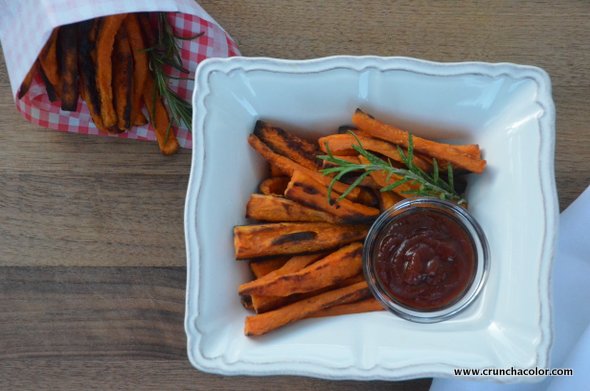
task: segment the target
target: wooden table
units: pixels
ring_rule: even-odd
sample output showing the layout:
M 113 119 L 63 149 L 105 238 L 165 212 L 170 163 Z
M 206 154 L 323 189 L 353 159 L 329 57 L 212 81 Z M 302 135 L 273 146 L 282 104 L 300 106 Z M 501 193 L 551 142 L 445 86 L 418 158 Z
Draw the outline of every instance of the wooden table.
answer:
M 161 157 L 155 144 L 106 138 L 71 135 L 38 128 L 24 121 L 14 107 L 5 66 L 0 60 L 0 315 L 0 389 L 127 389 L 158 390 L 171 389 L 284 390 L 427 390 L 429 379 L 391 384 L 383 382 L 335 382 L 295 377 L 223 377 L 197 372 L 187 362 L 183 327 L 185 276 L 183 205 L 190 164 L 190 150 L 169 158 Z M 477 2 L 385 1 L 350 1 L 266 0 L 239 2 L 228 0 L 208 0 L 200 2 L 236 39 L 244 55 L 295 58 L 307 58 L 337 54 L 405 55 L 439 61 L 475 60 L 532 64 L 542 67 L 551 75 L 557 112 L 556 178 L 562 210 L 590 183 L 590 28 L 590 3 L 582 1 L 552 2 L 481 1 Z

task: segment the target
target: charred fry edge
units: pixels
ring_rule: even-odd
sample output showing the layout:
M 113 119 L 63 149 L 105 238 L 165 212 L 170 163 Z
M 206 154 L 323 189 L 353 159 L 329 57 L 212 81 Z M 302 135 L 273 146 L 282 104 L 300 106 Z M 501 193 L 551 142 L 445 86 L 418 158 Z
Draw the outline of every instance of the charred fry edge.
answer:
M 96 85 L 96 66 L 93 58 L 95 55 L 96 34 L 100 20 L 96 19 L 85 21 L 78 23 L 79 49 L 78 52 L 78 59 L 80 74 L 80 93 L 83 100 L 85 101 L 92 119 L 96 127 L 105 133 L 107 130 L 102 123 L 102 119 L 100 115 L 100 99 Z
M 324 185 L 317 182 L 312 178 L 299 170 L 295 170 L 285 192 L 285 196 L 305 206 L 323 211 L 332 214 L 347 223 L 367 222 L 377 217 L 380 213 L 379 209 L 371 207 L 345 199 L 335 202 L 340 195 L 335 192 L 331 195 L 333 203 L 330 203 L 328 199 L 328 189 Z
M 51 89 L 56 92 L 59 90 L 60 81 L 59 66 L 57 50 L 59 27 L 53 30 L 51 35 L 40 54 L 38 60 L 39 60 L 40 68 L 43 72 L 45 81 L 44 80 L 45 85 L 51 84 Z M 56 98 L 52 99 L 49 99 L 55 102 Z
M 255 336 L 262 335 L 293 322 L 310 316 L 319 311 L 333 306 L 357 301 L 368 297 L 370 293 L 368 286 L 366 282 L 359 282 L 359 283 L 346 287 L 327 292 L 289 305 L 276 310 L 252 316 L 246 318 L 244 331 L 246 336 Z
M 313 223 L 283 223 L 248 225 L 234 227 L 234 246 L 236 259 L 245 259 L 268 256 L 307 253 L 332 249 L 359 240 L 363 240 L 369 228 L 365 225 L 341 225 L 326 223 L 315 222 Z
M 307 266 L 299 270 L 289 273 L 282 274 L 278 273 L 272 273 L 261 279 L 255 280 L 249 283 L 242 284 L 239 288 L 238 293 L 244 295 L 275 296 L 285 297 L 297 293 L 304 293 L 314 291 L 331 286 L 354 276 L 360 273 L 362 268 L 362 243 L 356 242 L 350 244 Z
M 337 223 L 342 221 L 338 218 L 328 213 L 304 206 L 292 200 L 272 195 L 266 195 L 252 194 L 246 206 L 246 217 L 254 220 L 270 222 L 323 222 Z
M 39 73 L 46 89 L 46 91 L 49 101 L 52 102 L 56 101 L 57 99 L 56 91 L 51 83 L 48 79 L 42 67 L 40 66 L 38 67 Z
M 279 176 L 277 177 L 273 177 L 267 178 L 260 183 L 259 188 L 260 193 L 264 195 L 283 195 L 290 180 L 290 178 L 285 176 Z
M 319 182 L 325 184 L 326 186 L 330 184 L 331 178 L 323 175 L 316 171 L 308 169 L 288 158 L 276 153 L 256 136 L 252 134 L 248 138 L 249 144 L 263 157 L 272 164 L 273 164 L 288 175 L 292 175 L 295 170 L 300 170 L 313 177 Z M 335 191 L 343 193 L 349 186 L 340 182 L 336 182 L 333 187 Z M 355 188 L 348 194 L 347 198 L 354 201 L 358 198 L 360 189 Z
M 60 27 L 58 35 L 58 46 L 60 69 L 60 79 L 61 83 L 60 88 L 61 109 L 65 111 L 76 111 L 79 97 L 79 83 L 78 60 L 78 30 L 76 24 L 68 24 Z
M 115 47 L 112 60 L 114 73 L 113 82 L 113 93 L 115 109 L 117 114 L 117 127 L 121 132 L 130 129 L 131 125 L 131 119 L 133 83 L 133 57 L 126 28 L 120 28 L 117 34 L 115 42 Z
M 319 166 L 321 162 L 316 158 L 319 151 L 316 144 L 288 132 L 281 128 L 274 127 L 269 124 L 259 120 L 256 124 L 253 133 L 275 152 L 286 157 L 307 168 L 315 171 Z
M 133 76 L 133 88 L 131 112 L 131 119 L 134 125 L 142 126 L 146 124 L 147 120 L 141 111 L 142 95 L 146 77 L 149 72 L 147 55 L 145 51 L 146 49 L 142 35 L 141 28 L 136 14 L 129 14 L 125 20 L 125 27 L 127 31 L 129 40 L 133 54 L 134 69 Z
M 101 105 L 101 115 L 104 128 L 112 129 L 117 123 L 117 116 L 114 107 L 112 85 L 112 54 L 114 49 L 115 37 L 125 18 L 126 14 L 108 16 L 103 19 L 98 34 L 96 46 L 97 57 L 96 74 L 96 85 L 99 93 Z

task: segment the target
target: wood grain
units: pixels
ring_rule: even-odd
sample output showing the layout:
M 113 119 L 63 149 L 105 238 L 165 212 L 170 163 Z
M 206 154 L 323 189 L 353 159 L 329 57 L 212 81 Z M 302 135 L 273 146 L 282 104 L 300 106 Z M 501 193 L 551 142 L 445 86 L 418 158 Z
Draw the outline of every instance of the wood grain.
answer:
M 420 391 L 429 389 L 431 381 L 427 379 L 391 383 L 381 381 L 369 382 L 347 381 L 331 381 L 298 377 L 247 377 L 243 376 L 229 377 L 200 373 L 194 370 L 186 360 L 163 360 L 103 361 L 87 360 L 83 361 L 38 359 L 33 360 L 21 359 L 4 363 L 1 371 L 0 386 L 4 390 L 115 390 L 150 391 L 175 390 L 239 391 L 280 390 L 315 391 L 351 391 L 355 390 L 372 391 Z
M 44 390 L 114 389 L 301 390 L 427 390 L 430 380 L 406 382 L 334 382 L 294 377 L 224 377 L 205 374 L 192 369 L 187 361 L 183 327 L 185 262 L 182 214 L 190 164 L 190 150 L 168 159 L 161 156 L 154 143 L 67 134 L 35 127 L 25 121 L 15 109 L 4 62 L 0 58 L 0 361 L 0 389 Z M 338 54 L 364 54 L 409 56 L 438 61 L 477 60 L 495 62 L 506 61 L 541 66 L 551 75 L 557 112 L 556 177 L 562 210 L 590 183 L 590 112 L 587 108 L 590 91 L 590 3 L 586 1 L 491 1 L 453 2 L 368 0 L 359 3 L 342 0 L 259 0 L 243 2 L 228 0 L 203 0 L 199 2 L 237 40 L 243 55 L 291 58 L 308 58 Z
M 124 266 L 140 264 L 144 266 L 176 265 L 184 263 L 183 205 L 187 178 L 185 174 L 118 173 L 108 169 L 109 164 L 98 163 L 86 174 L 61 170 L 61 174 L 39 171 L 21 172 L 17 170 L 0 175 L 0 220 L 4 222 L 0 227 L 0 244 L 4 265 L 39 265 Z M 105 171 L 99 172 L 101 165 Z
M 54 390 L 107 389 L 158 390 L 167 389 L 252 390 L 268 389 L 305 390 L 424 390 L 428 389 L 430 380 L 422 380 L 396 383 L 378 382 L 330 382 L 321 380 L 289 377 L 225 377 L 201 373 L 190 366 L 186 357 L 186 341 L 183 329 L 185 268 L 169 268 L 35 267 L 2 267 L 0 282 L 0 384 L 1 390 Z
M 183 329 L 185 270 L 181 268 L 123 268 L 3 267 L 0 283 L 0 336 L 0 359 L 37 358 L 83 357 L 108 359 L 136 357 L 144 359 L 155 358 L 185 359 L 185 337 Z

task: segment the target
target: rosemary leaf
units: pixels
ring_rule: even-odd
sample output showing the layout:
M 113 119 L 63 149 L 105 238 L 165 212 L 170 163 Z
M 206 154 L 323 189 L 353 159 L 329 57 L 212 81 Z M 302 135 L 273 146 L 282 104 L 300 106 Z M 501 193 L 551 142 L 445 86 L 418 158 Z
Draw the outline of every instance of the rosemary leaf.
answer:
M 466 204 L 466 200 L 454 190 L 454 174 L 452 165 L 448 164 L 446 181 L 440 174 L 440 169 L 437 161 L 433 158 L 433 174 L 429 174 L 414 164 L 414 151 L 412 135 L 408 136 L 408 147 L 406 152 L 398 147 L 400 157 L 406 168 L 395 167 L 389 159 L 386 161 L 366 150 L 353 132 L 349 131 L 355 138 L 357 142 L 352 148 L 367 160 L 369 164 L 354 163 L 335 157 L 326 145 L 327 155 L 318 156 L 323 160 L 335 166 L 320 170 L 324 175 L 335 174 L 328 188 L 328 201 L 332 204 L 332 189 L 334 184 L 346 174 L 357 171 L 362 171 L 361 175 L 356 179 L 338 199 L 339 200 L 347 196 L 354 188 L 358 187 L 371 172 L 378 171 L 386 173 L 386 182 L 390 181 L 393 175 L 400 177 L 400 179 L 381 188 L 380 191 L 390 191 L 406 183 L 412 184 L 414 188 L 405 190 L 400 193 L 422 196 L 429 196 L 452 201 L 460 205 Z
M 410 181 L 411 180 L 407 178 L 403 178 L 379 190 L 383 192 L 390 191 Z
M 437 161 L 434 157 L 433 160 L 433 182 L 436 184 L 438 184 L 439 180 L 439 169 Z
M 406 160 L 406 156 L 402 148 L 398 145 L 396 145 L 398 154 L 399 154 L 402 161 L 403 162 L 407 161 Z
M 182 63 L 182 58 L 180 54 L 180 47 L 177 40 L 193 39 L 203 35 L 199 33 L 192 37 L 183 38 L 176 35 L 172 26 L 171 26 L 165 13 L 159 13 L 158 19 L 157 41 L 154 46 L 145 49 L 149 59 L 149 66 L 154 76 L 154 83 L 158 93 L 164 101 L 168 109 L 171 119 L 171 126 L 177 126 L 183 123 L 191 132 L 192 122 L 192 107 L 190 103 L 186 101 L 170 88 L 169 84 L 169 80 L 179 80 L 188 79 L 185 77 L 175 77 L 167 74 L 165 67 L 168 66 L 184 74 L 189 75 L 189 70 L 184 67 Z
M 371 172 L 367 171 L 360 175 L 346 190 L 338 199 L 338 201 L 341 200 L 350 194 L 352 190 L 361 184 L 361 183 L 366 177 Z
M 449 186 L 452 188 L 454 188 L 454 178 L 452 165 L 449 162 L 447 169 L 448 172 L 447 173 Z
M 414 167 L 413 158 L 414 160 L 413 145 L 413 138 L 411 133 L 409 133 L 408 138 L 408 147 L 407 151 L 406 162 L 405 163 L 409 170 L 412 170 Z

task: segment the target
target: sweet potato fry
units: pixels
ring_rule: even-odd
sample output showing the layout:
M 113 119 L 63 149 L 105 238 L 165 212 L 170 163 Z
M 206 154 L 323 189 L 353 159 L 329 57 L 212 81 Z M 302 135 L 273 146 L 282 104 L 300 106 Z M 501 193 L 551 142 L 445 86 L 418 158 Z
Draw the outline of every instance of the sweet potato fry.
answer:
M 289 296 L 285 297 L 273 296 L 267 296 L 245 295 L 241 297 L 248 297 L 251 304 L 250 308 L 258 314 L 270 311 L 279 308 L 308 297 L 313 296 L 313 293 L 309 294 L 296 294 Z
M 261 194 L 268 195 L 283 195 L 290 180 L 290 178 L 285 176 L 278 177 L 274 177 L 268 178 L 262 181 L 259 186 L 259 190 Z
M 102 124 L 102 119 L 100 115 L 100 99 L 96 85 L 96 66 L 93 57 L 95 53 L 96 34 L 99 22 L 98 18 L 81 22 L 77 24 L 78 30 L 78 61 L 80 76 L 80 94 L 87 106 L 93 122 L 98 129 L 104 132 L 108 131 Z
M 274 165 L 270 164 L 269 167 L 269 173 L 270 177 L 274 177 L 285 176 L 287 175 L 277 167 Z
M 326 185 L 327 185 L 331 182 L 331 178 L 313 170 L 304 167 L 288 158 L 276 153 L 255 135 L 251 134 L 248 139 L 249 144 L 268 161 L 276 166 L 281 170 L 291 176 L 295 170 L 299 170 L 315 178 L 315 180 Z M 334 186 L 334 190 L 343 193 L 349 186 L 338 181 Z M 356 188 L 346 197 L 349 199 L 354 201 L 358 198 L 360 190 Z
M 454 148 L 474 158 L 475 159 L 481 159 L 481 151 L 478 144 L 467 144 L 465 145 L 452 145 Z
M 125 25 L 133 54 L 133 62 L 134 66 L 133 73 L 133 87 L 131 113 L 131 118 L 133 125 L 138 126 L 145 125 L 147 120 L 141 111 L 142 95 L 145 81 L 149 71 L 148 66 L 148 60 L 146 52 L 146 46 L 143 39 L 140 25 L 136 14 L 129 14 L 125 20 Z
M 413 141 L 415 150 L 429 156 L 450 162 L 455 167 L 462 168 L 475 173 L 481 173 L 487 164 L 485 160 L 475 158 L 454 145 L 440 143 L 414 136 Z M 409 133 L 393 126 L 382 123 L 359 109 L 357 109 L 353 115 L 352 120 L 354 124 L 360 129 L 376 137 L 400 146 L 408 147 Z
M 270 195 L 266 195 L 252 194 L 247 204 L 246 211 L 246 217 L 252 219 L 261 221 L 272 222 L 325 222 L 336 223 L 341 222 L 337 217 L 315 209 L 309 208 L 291 200 L 281 197 Z
M 358 199 L 358 203 L 366 206 L 371 207 L 378 208 L 379 206 L 379 198 L 374 191 L 370 188 L 359 187 L 361 191 L 360 191 Z M 366 177 L 369 178 L 371 177 Z
M 255 336 L 262 335 L 276 329 L 293 322 L 310 316 L 314 313 L 327 308 L 337 305 L 344 304 L 364 299 L 370 295 L 370 291 L 366 282 L 359 282 L 359 283 L 327 292 L 318 295 L 263 314 L 259 314 L 252 316 L 246 318 L 244 331 L 246 336 Z
M 379 187 L 369 175 L 363 179 L 359 185 L 366 188 L 375 189 L 379 189 Z M 342 177 L 340 180 L 340 182 L 350 185 L 358 178 L 360 171 L 357 173 L 351 173 Z M 357 155 L 353 156 L 338 156 L 338 158 L 347 161 L 351 163 L 358 164 L 359 160 Z M 334 167 L 335 165 L 327 161 L 322 161 L 322 168 Z M 364 195 L 360 194 L 359 193 L 359 198 L 363 199 Z M 328 177 L 332 177 L 336 174 L 329 174 Z
M 114 48 L 115 37 L 121 26 L 127 14 L 120 14 L 108 16 L 103 19 L 98 32 L 96 47 L 97 64 L 96 65 L 96 84 L 99 92 L 102 122 L 104 127 L 110 129 L 114 127 L 117 123 L 117 117 L 113 102 L 112 81 L 112 63 L 111 59 Z
M 295 135 L 277 127 L 274 127 L 269 124 L 259 120 L 256 123 L 253 133 L 255 135 L 275 152 L 286 157 L 307 168 L 314 170 L 318 168 L 320 163 L 316 157 L 319 151 L 316 144 Z
M 47 77 L 44 71 L 43 67 L 39 66 L 38 69 L 40 75 L 46 89 L 46 91 L 49 101 L 53 102 L 57 100 L 57 95 L 53 85 L 52 84 Z
M 58 35 L 58 48 L 60 63 L 60 79 L 61 83 L 60 87 L 61 109 L 65 111 L 77 111 L 77 107 L 79 95 L 78 50 L 78 33 L 76 24 L 68 24 L 60 27 Z
M 255 278 L 260 278 L 268 274 L 273 271 L 278 269 L 284 265 L 290 258 L 289 256 L 279 256 L 277 257 L 266 258 L 262 260 L 253 260 L 249 262 L 249 266 L 251 271 Z M 245 309 L 254 310 L 253 302 L 253 298 L 248 295 L 240 295 L 241 302 Z
M 353 145 L 358 145 L 359 141 L 363 148 L 369 151 L 378 153 L 387 157 L 394 161 L 403 162 L 396 146 L 387 142 L 376 138 L 356 135 L 356 137 L 350 134 L 334 134 L 319 139 L 318 142 L 322 151 L 326 153 L 330 150 L 335 155 L 343 154 L 349 156 L 355 156 L 359 153 L 353 149 Z M 431 163 L 425 159 L 415 155 L 413 161 L 415 165 L 425 171 L 430 171 L 432 167 Z
M 154 127 L 156 136 L 161 153 L 165 155 L 170 155 L 176 153 L 179 147 L 178 142 L 171 125 L 167 111 L 160 97 L 155 88 L 154 82 L 152 76 L 148 75 L 144 84 L 143 100 L 148 110 L 153 128 Z
M 387 174 L 381 171 L 373 171 L 369 174 L 375 182 L 382 188 L 394 183 L 402 178 L 400 176 L 393 174 L 390 177 L 387 181 Z M 396 187 L 391 190 L 400 196 L 406 198 L 413 197 L 413 195 L 403 193 L 410 190 L 416 190 L 418 187 L 418 185 L 412 182 L 407 182 Z M 359 156 L 359 160 L 364 164 L 368 164 L 370 162 L 362 156 Z
M 377 311 L 381 311 L 384 310 L 383 306 L 378 300 L 373 297 L 370 297 L 365 299 L 355 302 L 347 304 L 342 304 L 324 309 L 321 310 L 309 316 L 309 318 L 314 318 L 332 316 L 361 313 Z
M 291 257 L 280 267 L 264 275 L 259 277 L 255 280 L 243 284 L 238 288 L 238 293 L 243 294 L 248 294 L 241 291 L 251 286 L 254 286 L 268 282 L 279 276 L 298 271 L 319 259 L 324 257 L 327 254 L 323 252 L 321 253 L 303 255 L 299 255 Z
M 286 256 L 279 256 L 261 260 L 253 260 L 249 262 L 250 269 L 255 278 L 260 278 L 281 267 L 287 262 L 289 261 L 290 257 Z
M 91 26 L 88 30 L 88 39 L 92 46 L 93 46 L 95 49 L 98 38 L 98 31 L 99 33 L 101 22 L 102 24 L 103 17 L 98 17 L 91 20 L 87 21 L 86 22 L 89 22 Z M 85 22 L 80 22 L 81 24 Z M 93 53 L 96 54 L 96 52 Z M 95 60 L 95 58 L 92 59 Z
M 59 28 L 55 28 L 40 54 L 38 59 L 46 81 L 45 83 L 46 87 L 48 83 L 52 85 L 50 89 L 56 92 L 59 91 L 60 81 L 59 65 L 57 52 Z M 52 101 L 56 100 L 56 98 L 50 99 Z
M 132 93 L 134 89 L 133 82 L 134 78 L 133 71 L 133 57 L 126 28 L 120 28 L 116 36 L 115 43 L 115 47 L 112 56 L 113 70 L 114 74 L 113 79 L 113 89 L 114 103 L 117 116 L 117 127 L 120 132 L 130 129 L 131 125 L 132 97 Z
M 324 211 L 338 217 L 341 221 L 349 223 L 367 222 L 377 217 L 380 213 L 378 209 L 344 199 L 337 201 L 339 195 L 336 191 L 331 194 L 332 204 L 328 201 L 328 190 L 326 186 L 317 182 L 311 177 L 302 171 L 295 170 L 285 192 L 285 196 L 290 199 L 308 207 Z
M 304 293 L 314 291 L 337 284 L 360 273 L 362 269 L 362 243 L 356 242 L 344 247 L 300 270 L 292 273 L 284 274 L 270 274 L 261 279 L 240 285 L 238 292 L 243 295 L 274 296 L 288 296 L 297 293 Z
M 148 110 L 149 115 L 156 134 L 160 150 L 165 155 L 169 155 L 174 153 L 178 150 L 179 145 L 175 135 L 172 130 L 168 114 L 159 94 L 156 92 L 154 81 L 149 72 L 145 78 L 143 93 L 142 95 L 143 101 Z M 141 28 L 144 46 L 147 48 L 153 47 L 156 43 L 156 37 L 154 33 L 154 28 L 151 23 L 149 13 L 139 13 L 136 18 Z
M 318 290 L 305 293 L 298 293 L 283 297 L 279 296 L 259 296 L 255 295 L 249 296 L 241 296 L 244 297 L 249 297 L 250 309 L 254 310 L 257 313 L 263 313 L 292 303 L 298 301 L 315 296 L 333 289 L 339 288 L 354 284 L 365 280 L 362 274 L 344 280 L 334 285 L 325 287 Z
M 155 29 L 150 20 L 150 13 L 144 13 L 139 13 L 135 15 L 137 15 L 137 19 L 140 25 L 146 47 L 153 47 L 156 43 L 156 36 L 154 32 Z
M 386 191 L 388 192 L 379 192 L 380 204 L 380 210 L 383 211 L 387 210 L 398 202 L 404 199 L 404 197 L 403 197 L 398 194 L 391 191 Z
M 356 127 L 351 125 L 342 125 L 338 127 L 337 134 L 346 134 L 352 131 L 356 133 L 360 130 Z
M 18 99 L 22 99 L 29 89 L 37 69 L 38 64 L 37 60 L 32 66 L 31 68 L 25 77 L 18 91 L 17 96 Z
M 245 296 L 240 296 L 240 300 L 242 305 L 245 309 L 251 310 L 253 309 L 253 305 L 251 296 L 243 295 Z
M 262 224 L 234 227 L 234 246 L 236 259 L 246 259 L 276 255 L 308 253 L 336 248 L 352 242 L 364 239 L 369 228 L 365 225 L 339 225 L 327 223 L 313 222 L 315 223 L 286 223 Z
M 254 283 L 254 281 L 270 281 L 278 276 L 294 272 L 302 269 L 312 263 L 323 257 L 326 253 L 315 253 L 317 254 L 302 255 L 291 257 L 280 267 L 266 274 L 249 283 Z M 240 294 L 241 297 L 247 297 L 252 309 L 256 311 L 257 313 L 266 311 L 289 304 L 301 298 L 299 297 L 292 297 L 288 299 L 284 297 L 273 297 L 255 296 Z M 255 262 L 250 262 L 251 267 Z M 257 272 L 253 272 L 256 276 Z
M 315 253 L 317 254 L 301 255 L 289 258 L 285 264 L 279 268 L 268 273 L 251 282 L 258 281 L 272 281 L 272 279 L 282 275 L 295 272 L 302 269 L 312 263 L 323 257 L 326 253 Z M 249 297 L 249 301 L 251 304 L 251 308 L 258 313 L 263 312 L 289 304 L 304 297 L 293 295 L 288 298 L 284 297 L 258 296 L 240 294 L 241 297 Z
M 97 57 L 96 46 L 98 38 L 98 35 L 103 19 L 101 16 L 100 18 L 96 18 L 92 20 L 92 25 L 88 33 L 88 40 L 92 48 L 90 53 L 93 63 L 96 68 Z

